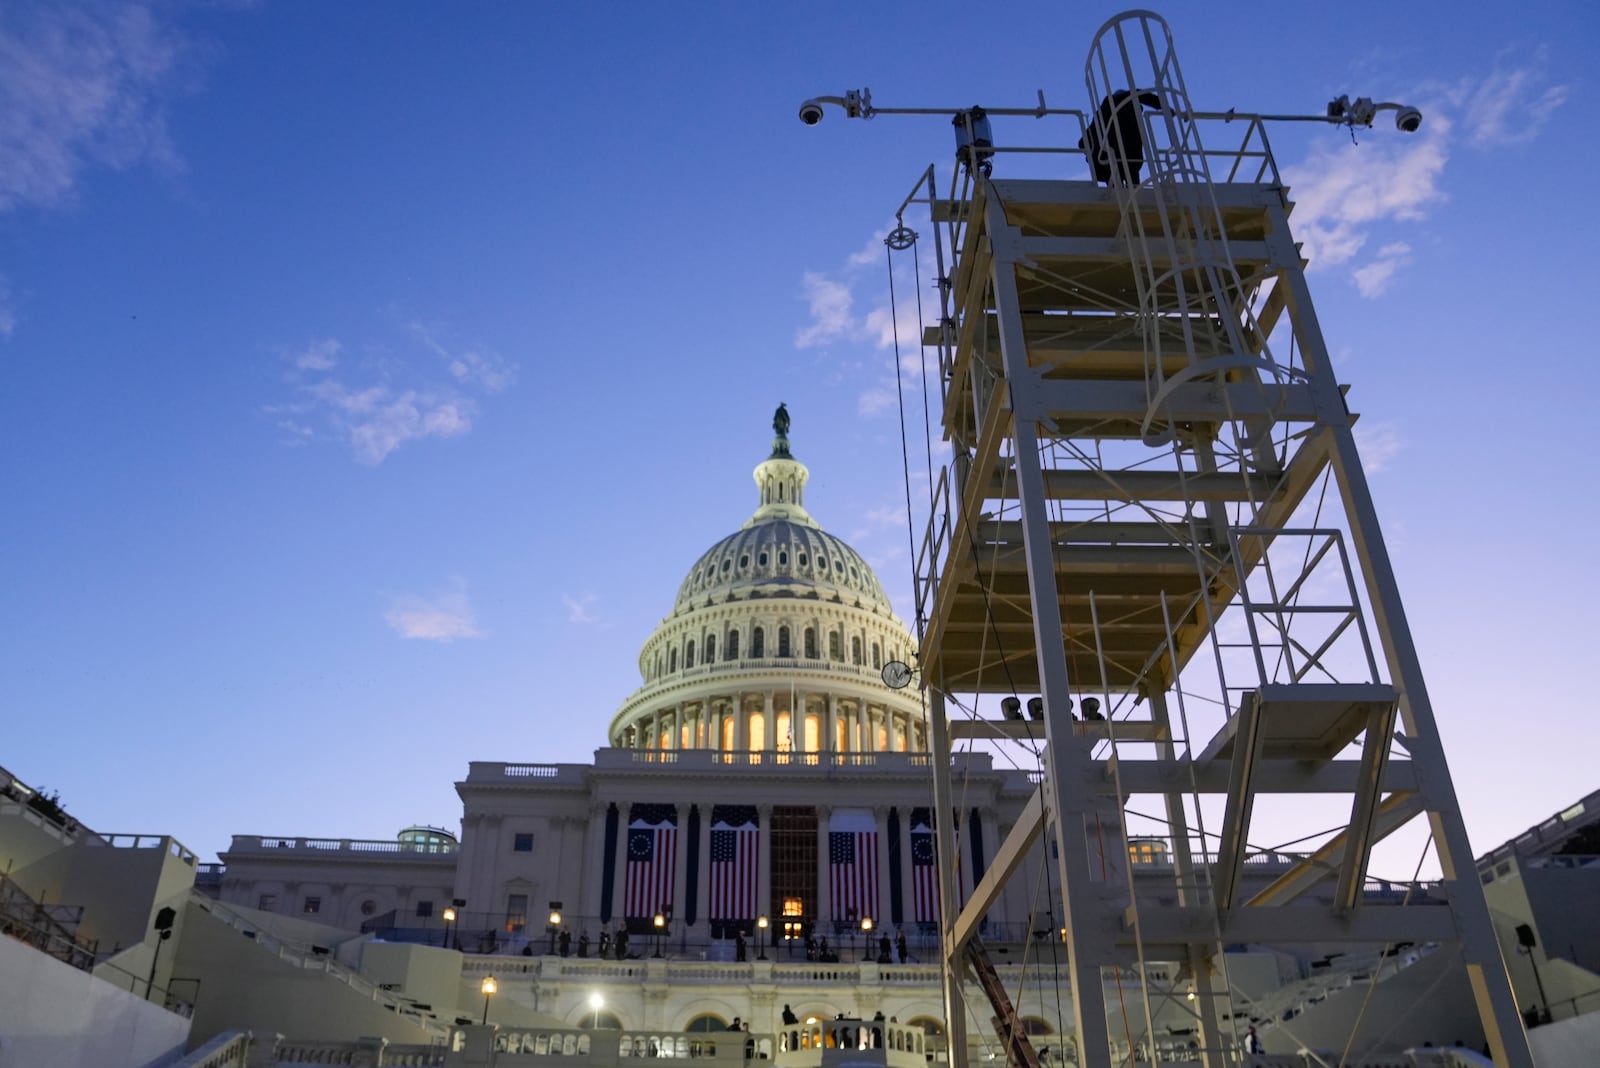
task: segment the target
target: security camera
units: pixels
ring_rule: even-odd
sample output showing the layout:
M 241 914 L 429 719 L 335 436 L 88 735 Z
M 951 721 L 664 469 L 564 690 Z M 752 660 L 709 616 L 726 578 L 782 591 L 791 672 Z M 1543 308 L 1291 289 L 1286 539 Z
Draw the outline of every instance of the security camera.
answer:
M 800 121 L 805 125 L 813 126 L 819 123 L 823 117 L 823 107 L 820 101 L 813 99 L 805 101 L 800 107 L 799 112 Z
M 1422 114 L 1418 108 L 1408 106 L 1399 108 L 1396 115 L 1396 126 L 1401 132 L 1414 133 L 1419 129 L 1422 122 Z

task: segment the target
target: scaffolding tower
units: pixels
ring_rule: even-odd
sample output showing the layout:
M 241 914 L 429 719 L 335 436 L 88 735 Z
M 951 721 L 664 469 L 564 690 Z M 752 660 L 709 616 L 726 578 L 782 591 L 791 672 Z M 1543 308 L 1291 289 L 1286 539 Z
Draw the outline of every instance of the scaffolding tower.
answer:
M 972 737 L 1023 738 L 1043 729 L 1042 787 L 968 900 L 959 902 L 952 865 L 943 865 L 943 947 L 951 1059 L 960 1066 L 967 1050 L 962 975 L 988 971 L 976 934 L 987 910 L 1041 840 L 1051 841 L 1081 1066 L 1130 1063 L 1140 1036 L 1108 1034 L 1105 975 L 1144 977 L 1154 962 L 1177 962 L 1191 984 L 1199 1061 L 1208 1067 L 1249 1063 L 1239 1036 L 1250 1009 L 1226 980 L 1226 945 L 1443 945 L 1460 952 L 1496 1065 L 1531 1068 L 1529 1050 L 1479 884 L 1439 732 L 1351 428 L 1355 421 L 1335 376 L 1288 220 L 1291 206 L 1258 117 L 1194 111 L 1164 21 L 1145 11 L 1111 19 L 1095 37 L 1086 68 L 1087 111 L 1076 114 L 1088 151 L 1103 150 L 1101 181 L 992 178 L 991 111 L 957 112 L 958 174 L 944 196 L 924 179 L 939 252 L 940 320 L 923 337 L 940 355 L 943 433 L 955 457 L 938 479 L 915 575 L 922 681 L 929 703 L 937 811 L 952 812 L 951 742 Z M 1289 795 L 1334 814 L 1338 830 L 1264 888 L 1244 880 L 1253 810 L 1268 796 Z M 1368 867 L 1374 845 L 1421 816 L 1443 879 L 1437 886 L 1387 897 L 1370 893 Z M 1162 906 L 1129 875 L 1129 799 L 1159 797 L 1173 858 Z M 1042 723 L 993 716 L 976 722 L 950 715 L 958 695 L 1042 697 Z M 955 856 L 951 820 L 938 820 L 941 856 Z M 827 100 L 871 115 L 870 95 Z M 1148 1033 L 1155 990 L 1137 989 Z M 1012 1064 L 1029 1064 L 1025 1040 L 1006 1049 Z

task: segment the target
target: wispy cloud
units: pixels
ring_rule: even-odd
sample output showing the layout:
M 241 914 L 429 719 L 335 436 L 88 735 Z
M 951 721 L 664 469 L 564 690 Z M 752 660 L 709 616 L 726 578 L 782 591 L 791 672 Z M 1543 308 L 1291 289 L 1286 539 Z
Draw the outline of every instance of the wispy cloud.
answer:
M 857 335 L 861 329 L 852 315 L 853 297 L 847 284 L 817 272 L 804 272 L 801 283 L 802 293 L 808 304 L 811 323 L 797 332 L 795 342 L 796 348 L 807 349 L 827 342 Z
M 1353 431 L 1365 470 L 1370 473 L 1382 471 L 1406 447 L 1407 442 L 1391 424 L 1358 422 Z
M 394 595 L 385 617 L 386 624 L 403 638 L 449 643 L 458 639 L 470 639 L 482 636 L 465 593 L 458 582 L 457 589 L 430 598 L 412 595 Z
M 409 323 L 410 332 L 443 361 L 450 375 L 463 386 L 480 388 L 489 393 L 500 393 L 515 381 L 516 365 L 494 352 L 482 347 L 448 347 L 436 337 L 436 329 L 417 322 Z
M 576 597 L 568 594 L 562 594 L 561 599 L 568 612 L 568 622 L 575 624 L 591 624 L 599 622 L 590 610 L 597 602 L 597 596 L 591 592 L 586 592 Z
M 1369 240 L 1399 223 L 1418 223 L 1447 198 L 1440 181 L 1454 150 L 1462 146 L 1486 152 L 1533 142 L 1570 95 L 1569 87 L 1549 84 L 1543 49 L 1525 57 L 1509 50 L 1498 57 L 1494 69 L 1485 76 L 1419 86 L 1414 97 L 1426 113 L 1421 133 L 1412 138 L 1387 131 L 1364 138 L 1358 151 L 1345 144 L 1318 146 L 1303 163 L 1283 169 L 1296 203 L 1294 227 L 1314 270 L 1347 265 L 1350 279 L 1364 297 L 1381 297 L 1398 272 L 1412 261 L 1410 244 L 1387 240 L 1371 258 L 1361 259 Z
M 51 206 L 71 200 L 84 171 L 95 165 L 121 170 L 145 163 L 173 171 L 181 166 L 166 127 L 166 102 L 185 87 L 178 76 L 187 47 L 182 35 L 149 4 L 107 4 L 95 5 L 9 5 L 0 11 L 0 212 L 26 205 Z
M 10 340 L 16 326 L 16 316 L 15 307 L 8 279 L 4 275 L 0 275 L 0 341 Z
M 471 431 L 478 414 L 474 394 L 490 394 L 508 388 L 514 377 L 516 365 L 485 348 L 451 349 L 438 340 L 438 330 L 410 322 L 404 335 L 428 353 L 389 350 L 381 345 L 367 346 L 368 358 L 349 360 L 345 345 L 335 338 L 319 338 L 280 353 L 293 396 L 287 400 L 262 406 L 264 413 L 272 418 L 286 444 L 301 445 L 317 438 L 320 432 L 347 442 L 358 462 L 376 466 L 409 441 L 457 438 Z

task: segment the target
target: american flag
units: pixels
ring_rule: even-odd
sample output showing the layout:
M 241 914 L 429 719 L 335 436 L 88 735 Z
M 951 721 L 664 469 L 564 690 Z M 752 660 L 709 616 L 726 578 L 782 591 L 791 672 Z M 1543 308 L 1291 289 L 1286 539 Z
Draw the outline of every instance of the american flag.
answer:
M 757 810 L 755 806 L 715 805 L 712 810 L 710 841 L 710 921 L 751 921 L 757 914 L 757 883 L 759 834 Z
M 875 819 L 870 812 L 845 812 L 833 814 L 830 822 L 829 855 L 832 917 L 834 921 L 845 921 L 851 916 L 879 918 L 878 887 L 878 838 Z
M 914 893 L 914 920 L 919 923 L 938 922 L 940 893 L 934 833 L 928 808 L 912 809 L 910 821 L 911 862 Z
M 631 806 L 627 848 L 625 917 L 652 918 L 658 910 L 672 906 L 675 874 L 676 846 L 676 809 L 671 804 L 635 804 Z

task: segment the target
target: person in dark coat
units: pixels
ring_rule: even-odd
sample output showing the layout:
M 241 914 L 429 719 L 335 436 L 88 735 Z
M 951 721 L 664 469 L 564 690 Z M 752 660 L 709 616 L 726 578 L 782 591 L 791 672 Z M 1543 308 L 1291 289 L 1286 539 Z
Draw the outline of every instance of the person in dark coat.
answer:
M 747 958 L 747 943 L 744 935 L 741 930 L 736 933 L 735 944 L 736 962 L 744 962 Z
M 1087 156 L 1094 179 L 1099 183 L 1138 185 L 1145 157 L 1141 126 L 1140 106 L 1160 109 L 1161 101 L 1157 94 L 1147 91 L 1136 94 L 1128 90 L 1118 90 L 1103 100 L 1078 146 Z M 1106 138 L 1102 142 L 1102 129 Z
M 783 1023 L 787 1026 L 792 1026 L 797 1025 L 799 1021 L 797 1016 L 792 1010 L 789 1004 L 785 1004 L 783 1008 L 782 1015 Z
M 607 959 L 611 946 L 611 933 L 602 927 L 598 948 L 598 955 L 600 959 Z
M 570 956 L 572 939 L 569 931 L 563 930 L 559 933 L 558 942 L 558 948 L 560 956 L 564 958 Z
M 899 961 L 902 965 L 908 962 L 908 951 L 907 940 L 903 929 L 897 930 L 896 941 L 896 947 Z
M 878 951 L 877 962 L 883 964 L 891 963 L 891 943 L 887 933 L 880 935 L 878 946 Z
M 590 941 L 586 931 L 580 935 L 578 942 L 578 952 L 577 954 L 579 958 L 587 958 L 588 956 Z

